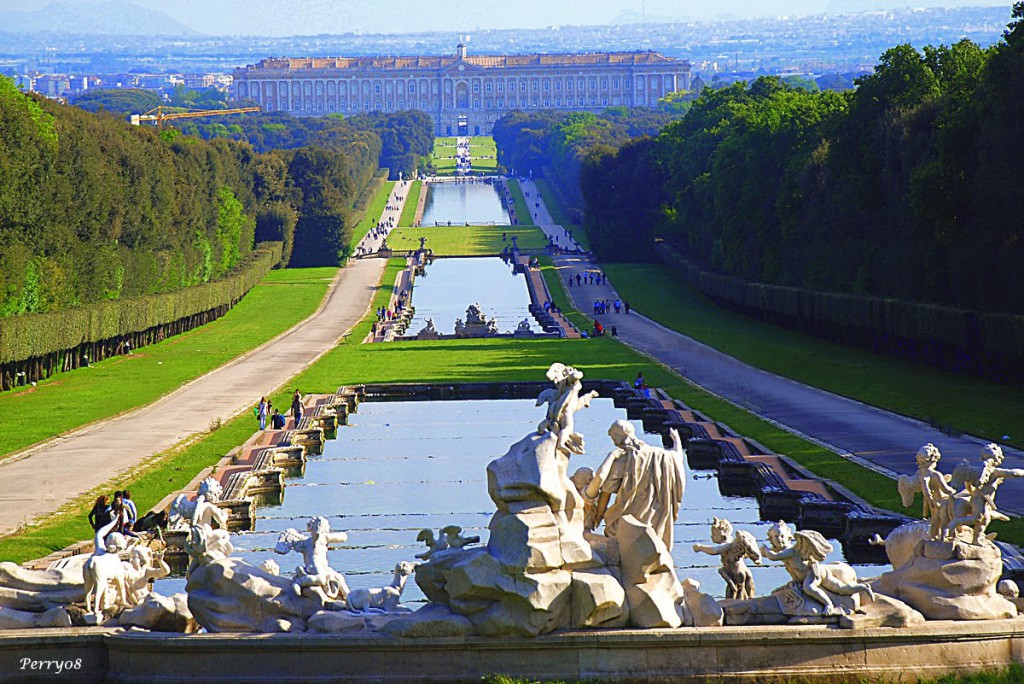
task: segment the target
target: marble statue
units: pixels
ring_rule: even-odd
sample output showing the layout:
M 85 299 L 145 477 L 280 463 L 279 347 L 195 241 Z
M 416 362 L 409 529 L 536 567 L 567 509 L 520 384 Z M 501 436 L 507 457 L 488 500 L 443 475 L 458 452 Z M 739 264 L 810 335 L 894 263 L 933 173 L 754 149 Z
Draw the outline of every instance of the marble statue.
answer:
M 1009 521 L 1008 517 L 998 511 L 995 504 L 995 496 L 998 488 L 1004 479 L 1011 478 L 1024 477 L 1024 469 L 1005 469 L 1000 467 L 1004 459 L 1004 455 L 999 445 L 991 443 L 982 448 L 982 466 L 975 470 L 972 477 L 965 479 L 964 483 L 968 506 L 958 515 L 950 514 L 947 531 L 947 537 L 955 538 L 959 527 L 968 527 L 973 529 L 973 544 L 979 544 L 986 536 L 987 526 L 994 520 Z
M 361 588 L 349 591 L 345 599 L 348 610 L 359 613 L 374 612 L 379 612 L 383 613 L 394 612 L 397 608 L 408 577 L 413 573 L 416 567 L 414 563 L 402 561 L 395 565 L 392 583 L 386 587 L 367 589 L 369 588 Z
M 486 319 L 479 304 L 480 303 L 473 303 L 466 309 L 466 324 L 486 324 Z
M 323 593 L 327 598 L 344 600 L 350 591 L 343 575 L 329 567 L 327 552 L 330 544 L 344 543 L 348 538 L 346 532 L 332 532 L 326 518 L 317 516 L 310 519 L 307 524 L 307 535 L 290 528 L 282 533 L 274 549 L 275 553 L 284 554 L 294 551 L 302 553 L 304 563 L 296 569 L 292 587 L 295 595 L 302 595 L 304 588 Z
M 726 599 L 748 599 L 756 596 L 753 578 L 743 559 L 749 559 L 760 566 L 761 556 L 754 538 L 750 533 L 742 530 L 734 530 L 730 520 L 715 518 L 712 523 L 711 534 L 713 545 L 693 544 L 693 551 L 721 557 L 722 566 L 718 571 L 726 583 Z
M 768 533 L 771 549 L 762 546 L 761 553 L 770 560 L 782 562 L 792 579 L 791 590 L 799 592 L 823 606 L 825 616 L 837 615 L 843 612 L 834 603 L 828 592 L 842 596 L 851 596 L 859 593 L 874 601 L 875 595 L 870 585 L 858 582 L 854 569 L 845 563 L 824 563 L 826 557 L 834 548 L 819 532 L 809 530 L 794 532 L 783 520 L 771 526 Z
M 591 400 L 599 395 L 594 391 L 581 395 L 583 373 L 572 367 L 557 363 L 553 363 L 545 375 L 555 386 L 540 393 L 536 403 L 537 407 L 547 404 L 545 417 L 538 427 L 538 433 L 552 432 L 557 436 L 557 450 L 567 455 L 584 453 L 584 437 L 574 431 L 574 416 L 577 411 L 589 407 Z
M 170 575 L 171 569 L 164 559 L 164 555 L 162 550 L 155 551 L 147 546 L 138 545 L 131 550 L 129 561 L 125 566 L 125 576 L 128 604 L 132 606 L 138 605 L 150 595 L 150 582 Z
M 465 325 L 461 318 L 456 319 L 454 331 L 456 336 L 460 337 L 464 335 L 466 330 Z
M 432 318 L 426 318 L 426 324 L 419 334 L 437 334 L 437 331 L 434 322 Z
M 116 519 L 96 531 L 97 548 L 83 566 L 85 591 L 86 611 L 96 623 L 102 623 L 106 617 L 105 613 L 129 605 L 125 568 L 119 556 L 126 547 L 124 536 L 111 530 L 120 522 Z M 105 544 L 99 545 L 99 539 L 105 539 Z
M 447 548 L 451 548 L 455 549 L 462 548 L 469 545 L 480 543 L 480 536 L 473 536 L 467 537 L 462 535 L 462 528 L 457 525 L 449 525 L 441 529 L 441 532 L 444 536 Z
M 524 318 L 518 325 L 516 330 L 515 330 L 514 334 L 520 336 L 528 336 L 533 335 L 533 331 L 532 331 L 529 318 Z
M 487 323 L 485 330 L 485 334 L 489 336 L 498 335 L 499 332 L 495 318 L 490 318 Z
M 229 540 L 225 542 L 219 535 L 214 535 L 214 532 L 218 532 L 207 526 L 198 525 L 190 528 L 188 535 L 185 540 L 184 548 L 190 559 L 186 572 L 186 577 L 190 577 L 197 568 L 226 558 L 233 550 L 233 546 Z
M 666 549 L 671 549 L 673 542 L 673 527 L 678 516 L 685 487 L 685 454 L 677 431 L 671 429 L 672 449 L 665 449 L 647 444 L 637 436 L 633 424 L 624 420 L 614 421 L 608 432 L 616 448 L 600 464 L 586 488 L 585 497 L 597 503 L 590 530 L 604 520 L 606 536 L 615 537 L 620 519 L 629 514 L 640 522 L 649 525 L 662 540 Z
M 266 559 L 260 564 L 260 568 L 268 574 L 276 576 L 280 575 L 280 567 L 278 563 L 272 559 Z
M 222 486 L 216 479 L 209 477 L 201 481 L 195 500 L 190 500 L 186 494 L 180 494 L 172 503 L 168 512 L 168 530 L 186 530 L 192 525 L 201 504 L 207 504 L 212 505 L 218 502 L 223 494 Z M 204 505 L 201 515 L 206 518 L 209 514 Z
M 417 534 L 417 541 L 425 543 L 428 549 L 420 554 L 415 555 L 416 558 L 423 560 L 428 560 L 436 553 L 444 550 L 448 548 L 447 539 L 442 529 L 437 536 L 436 540 L 432 529 L 424 528 Z
M 947 501 L 956 495 L 956 490 L 948 484 L 944 475 L 935 468 L 942 455 L 932 443 L 923 446 L 916 454 L 917 472 L 912 476 L 903 475 L 898 478 L 898 488 L 904 507 L 912 505 L 915 492 L 922 492 L 923 506 L 922 517 L 930 522 L 930 539 L 943 539 L 949 523 L 951 503 Z

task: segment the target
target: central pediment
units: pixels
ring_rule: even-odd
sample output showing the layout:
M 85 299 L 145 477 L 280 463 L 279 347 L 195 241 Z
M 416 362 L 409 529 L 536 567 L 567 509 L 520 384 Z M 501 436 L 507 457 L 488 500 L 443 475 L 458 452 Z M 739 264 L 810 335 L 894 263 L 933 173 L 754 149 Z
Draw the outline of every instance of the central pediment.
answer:
M 466 76 L 479 76 L 484 74 L 485 70 L 481 67 L 470 63 L 464 60 L 460 59 L 442 70 L 442 74 L 449 77 Z

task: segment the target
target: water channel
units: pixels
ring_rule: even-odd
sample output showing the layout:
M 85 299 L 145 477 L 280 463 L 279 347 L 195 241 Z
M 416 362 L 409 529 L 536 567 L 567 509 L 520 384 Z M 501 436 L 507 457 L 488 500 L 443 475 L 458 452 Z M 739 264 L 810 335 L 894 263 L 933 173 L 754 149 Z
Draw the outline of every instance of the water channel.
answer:
M 387 585 L 396 562 L 411 559 L 426 548 L 415 540 L 420 529 L 459 524 L 467 535 L 479 535 L 486 544 L 487 526 L 495 508 L 487 493 L 485 468 L 490 461 L 504 454 L 509 446 L 530 432 L 543 415 L 531 400 L 364 402 L 319 456 L 311 456 L 303 474 L 289 478 L 281 503 L 258 507 L 255 532 L 232 534 L 237 554 L 255 565 L 272 558 L 289 574 L 301 560 L 298 555 L 282 556 L 272 552 L 279 533 L 287 528 L 305 529 L 306 520 L 314 514 L 327 517 L 333 529 L 348 531 L 349 542 L 329 552 L 330 565 L 345 574 L 351 588 Z M 694 542 L 709 543 L 711 517 L 724 517 L 765 543 L 768 523 L 760 521 L 756 499 L 721 496 L 716 481 L 705 473 L 689 471 L 672 550 L 679 576 L 699 579 L 704 590 L 717 597 L 724 596 L 724 582 L 718 574 L 719 559 L 692 551 Z M 573 457 L 570 472 L 581 466 L 597 467 L 613 445 L 605 434 L 612 421 L 626 418 L 624 410 L 616 409 L 610 399 L 600 399 L 576 415 L 576 429 L 586 436 L 587 454 Z M 789 580 L 782 565 L 765 561 L 764 567 L 751 566 L 759 596 Z M 166 594 L 184 589 L 183 578 L 158 581 L 158 590 Z M 414 582 L 409 582 L 403 601 L 412 604 L 425 599 Z M 859 577 L 874 577 L 889 566 L 858 566 Z M 839 543 L 835 542 L 835 551 L 829 561 L 843 560 Z M 660 444 L 660 438 L 652 435 L 650 442 Z M 640 435 L 642 424 L 634 422 Z
M 426 268 L 425 274 L 417 277 L 413 287 L 412 302 L 416 312 L 407 334 L 414 334 L 426 326 L 426 318 L 432 318 L 439 333 L 452 334 L 456 318 L 466 320 L 466 309 L 470 304 L 479 303 L 485 315 L 496 320 L 500 332 L 512 332 L 523 319 L 528 320 L 533 331 L 540 332 L 540 328 L 529 311 L 530 298 L 524 276 L 513 273 L 511 267 L 496 257 L 438 259 Z
M 427 226 L 451 223 L 452 225 L 483 224 L 510 225 L 507 207 L 498 185 L 482 182 L 440 182 L 425 184 L 426 198 L 420 225 Z

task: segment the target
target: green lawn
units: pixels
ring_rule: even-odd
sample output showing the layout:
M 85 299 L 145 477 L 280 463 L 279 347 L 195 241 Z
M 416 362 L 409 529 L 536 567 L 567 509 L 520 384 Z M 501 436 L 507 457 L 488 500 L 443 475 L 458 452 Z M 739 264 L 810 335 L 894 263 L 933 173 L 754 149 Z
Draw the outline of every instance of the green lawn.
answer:
M 407 188 L 406 198 L 398 224 L 398 226 L 412 226 L 415 221 L 415 215 L 423 183 L 418 180 L 414 180 Z
M 532 225 L 534 221 L 532 211 L 526 201 L 519 183 L 516 179 L 511 178 L 507 180 L 513 200 L 513 206 L 515 213 L 520 225 Z
M 130 490 L 141 514 L 157 504 L 169 493 L 183 488 L 202 470 L 216 463 L 232 449 L 241 444 L 252 435 L 257 426 L 251 414 L 247 412 L 224 424 L 213 428 L 205 436 L 156 456 L 134 473 L 107 483 L 97 490 L 106 493 L 125 488 Z M 18 562 L 41 557 L 74 543 L 92 537 L 86 515 L 98 493 L 92 492 L 71 503 L 55 514 L 13 536 L 0 540 L 0 559 Z M 392 292 L 396 275 L 406 264 L 401 258 L 389 261 L 372 308 L 386 304 Z M 369 331 L 373 318 L 372 313 L 358 324 L 347 339 L 362 340 Z M 276 406 L 287 406 L 290 402 L 289 390 L 285 390 L 269 398 Z M 334 269 L 302 269 L 301 271 L 328 271 L 333 274 Z M 295 385 L 307 394 L 308 390 L 304 385 Z
M 544 248 L 547 243 L 546 236 L 539 228 L 532 226 L 446 226 L 401 227 L 394 230 L 389 234 L 387 241 L 390 248 L 399 252 L 418 249 L 420 236 L 427 237 L 426 247 L 433 250 L 435 256 L 481 256 L 501 254 L 504 249 L 511 246 L 512 235 L 518 236 L 518 245 L 525 249 Z M 502 242 L 502 234 L 506 234 L 507 240 Z
M 535 178 L 534 182 L 541 194 L 543 200 L 553 220 L 564 228 L 568 229 L 576 242 L 586 251 L 590 250 L 589 241 L 585 231 L 581 225 L 572 223 L 564 207 L 558 198 L 558 194 L 546 178 Z
M 454 175 L 456 160 L 453 158 L 456 152 L 456 138 L 452 137 L 435 138 L 431 159 L 431 163 L 434 168 L 437 175 Z
M 332 268 L 274 270 L 222 318 L 189 332 L 140 349 L 130 355 L 107 359 L 90 367 L 59 374 L 35 387 L 23 387 L 0 395 L 0 415 L 4 416 L 0 437 L 0 455 L 5 455 L 98 420 L 104 419 L 152 402 L 183 384 L 213 369 L 272 338 L 311 314 L 317 308 L 337 270 Z
M 350 244 L 353 249 L 368 234 L 370 230 L 376 227 L 383 213 L 396 182 L 380 179 L 380 184 L 367 205 L 362 218 L 354 227 Z
M 593 321 L 584 314 L 574 309 L 563 280 L 559 275 L 550 256 L 539 257 L 542 274 L 553 302 L 572 323 L 581 331 L 590 331 Z
M 759 322 L 716 306 L 690 287 L 669 267 L 658 264 L 609 264 L 604 267 L 620 295 L 638 311 L 668 326 L 759 368 L 905 415 L 956 427 L 960 431 L 1022 447 L 1024 443 L 1021 418 L 1024 413 L 1024 387 L 1002 385 L 848 347 Z

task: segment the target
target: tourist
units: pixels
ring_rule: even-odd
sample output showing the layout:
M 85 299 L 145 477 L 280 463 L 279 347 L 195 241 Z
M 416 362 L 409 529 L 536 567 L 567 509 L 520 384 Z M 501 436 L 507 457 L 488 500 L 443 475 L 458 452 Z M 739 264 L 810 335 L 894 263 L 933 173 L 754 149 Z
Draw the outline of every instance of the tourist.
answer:
M 109 498 L 105 495 L 100 495 L 96 500 L 93 507 L 88 515 L 88 520 L 94 531 L 106 526 L 111 522 L 111 518 L 109 508 Z
M 616 326 L 613 325 L 611 328 L 611 337 L 613 338 L 617 338 L 618 336 L 617 330 Z
M 280 413 L 277 409 L 274 409 L 273 414 L 271 418 L 271 424 L 273 429 L 278 430 L 284 429 L 286 424 L 286 420 L 284 415 Z
M 138 532 L 160 533 L 160 530 L 166 529 L 168 524 L 168 513 L 165 511 L 156 512 L 150 511 L 136 522 L 133 526 L 133 531 Z
M 301 419 L 303 410 L 300 392 L 296 389 L 294 392 L 291 406 L 292 412 L 296 427 Z
M 138 518 L 137 508 L 135 502 L 132 500 L 130 491 L 126 490 L 122 494 L 122 499 L 127 515 L 127 520 L 129 524 L 136 522 Z
M 614 302 L 614 310 L 616 314 L 620 314 L 621 312 L 621 302 L 618 298 Z
M 645 384 L 645 379 L 642 371 L 637 373 L 637 375 L 633 385 L 635 389 L 641 389 Z
M 628 300 L 627 299 L 624 303 L 624 311 L 627 316 L 630 312 L 630 304 Z
M 257 406 L 257 415 L 260 430 L 266 430 L 267 411 L 268 409 L 266 397 L 261 397 L 261 398 Z

